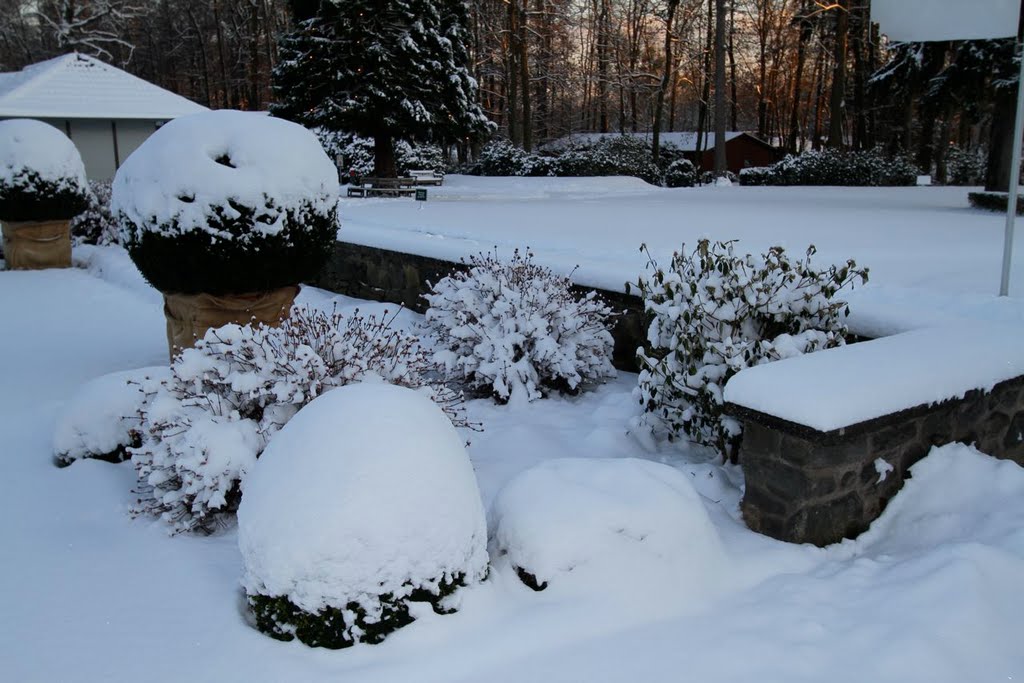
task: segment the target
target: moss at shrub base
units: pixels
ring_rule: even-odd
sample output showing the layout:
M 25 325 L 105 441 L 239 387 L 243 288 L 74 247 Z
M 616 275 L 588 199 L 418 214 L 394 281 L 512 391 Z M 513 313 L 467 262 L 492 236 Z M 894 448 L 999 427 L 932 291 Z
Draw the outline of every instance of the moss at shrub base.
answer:
M 382 610 L 379 618 L 369 622 L 367 612 L 357 602 L 350 602 L 343 608 L 330 606 L 316 613 L 311 613 L 300 608 L 285 596 L 248 595 L 248 602 L 255 619 L 258 630 L 278 640 L 289 641 L 296 639 L 311 647 L 324 647 L 330 649 L 340 649 L 352 646 L 356 642 L 375 644 L 382 642 L 389 634 L 415 621 L 409 610 L 409 602 L 428 602 L 438 614 L 451 613 L 439 604 L 458 588 L 465 585 L 464 575 L 457 575 L 452 581 L 440 581 L 437 595 L 425 589 L 416 589 L 408 597 L 397 599 L 390 594 L 380 596 Z
M 970 205 L 975 208 L 999 212 L 1006 212 L 1008 201 L 1008 194 L 995 192 L 971 192 L 968 196 L 968 200 Z M 1024 197 L 1018 195 L 1016 213 L 1019 215 L 1024 215 Z

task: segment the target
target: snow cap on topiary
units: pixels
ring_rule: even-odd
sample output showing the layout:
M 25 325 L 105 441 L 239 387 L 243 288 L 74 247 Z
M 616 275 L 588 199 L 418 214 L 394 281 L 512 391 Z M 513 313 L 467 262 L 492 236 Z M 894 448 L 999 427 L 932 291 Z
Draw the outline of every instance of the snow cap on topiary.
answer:
M 40 121 L 29 119 L 0 120 L 0 220 L 13 221 L 27 221 L 68 219 L 83 210 L 87 204 L 89 192 L 84 166 L 78 150 L 69 138 L 58 129 Z
M 475 476 L 458 433 L 440 408 L 420 391 L 381 383 L 362 383 L 331 390 L 307 405 L 273 438 L 244 484 L 244 496 L 238 512 L 239 542 L 245 567 L 244 585 L 249 595 L 281 596 L 311 615 L 328 608 L 344 609 L 353 602 L 370 615 L 381 613 L 381 596 L 400 601 L 421 590 L 437 594 L 441 584 L 479 581 L 487 571 L 486 523 Z
M 301 126 L 260 113 L 219 110 L 190 115 L 173 120 L 149 137 L 122 165 L 113 181 L 111 210 L 121 223 L 124 243 L 143 274 L 158 290 L 188 293 L 237 293 L 267 290 L 299 282 L 315 274 L 327 258 L 336 235 L 337 171 L 314 134 Z
M 229 212 L 237 205 L 258 209 L 252 229 L 253 234 L 277 234 L 283 229 L 287 212 L 311 209 L 321 215 L 334 210 L 337 192 L 337 171 L 314 134 L 301 126 L 257 112 L 219 110 L 188 115 L 169 122 L 147 139 L 122 165 L 115 178 L 112 210 L 130 219 L 129 232 L 155 231 L 177 234 L 202 230 L 219 239 L 246 239 L 245 235 L 222 235 L 208 225 L 210 215 L 218 209 Z
M 570 458 L 547 461 L 516 476 L 501 490 L 494 503 L 496 547 L 531 588 L 585 593 L 642 605 L 647 609 L 670 602 L 679 605 L 691 604 L 701 596 L 713 593 L 728 565 L 718 534 L 687 474 L 665 464 L 630 458 L 604 460 Z

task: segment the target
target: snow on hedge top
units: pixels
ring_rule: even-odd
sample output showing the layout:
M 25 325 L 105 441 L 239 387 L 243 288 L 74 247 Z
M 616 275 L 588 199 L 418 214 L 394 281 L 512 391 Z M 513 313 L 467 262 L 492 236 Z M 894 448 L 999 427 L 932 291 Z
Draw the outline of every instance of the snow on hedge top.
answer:
M 728 566 L 717 532 L 688 476 L 669 465 L 631 458 L 605 460 L 569 458 L 547 461 L 516 476 L 498 495 L 494 504 L 497 547 L 516 568 L 533 575 L 539 585 L 550 582 L 551 589 L 561 591 L 579 589 L 587 593 L 644 602 L 644 609 L 668 602 L 689 603 L 713 591 L 716 578 L 724 574 Z
M 30 192 L 34 192 L 33 183 L 40 181 L 52 184 L 56 187 L 47 190 L 70 191 L 83 195 L 89 192 L 83 161 L 77 148 L 65 134 L 56 128 L 40 121 L 29 119 L 0 120 L 0 187 L 11 187 Z M 38 179 L 28 177 L 34 173 Z
M 486 523 L 475 476 L 460 436 L 440 408 L 422 393 L 393 385 L 362 383 L 331 390 L 308 404 L 273 438 L 244 484 L 244 495 L 238 512 L 239 542 L 246 570 L 243 583 L 250 594 L 285 596 L 302 609 L 314 613 L 327 606 L 343 607 L 354 600 L 371 614 L 379 610 L 379 596 L 389 593 L 399 600 L 417 588 L 436 589 L 438 581 L 464 575 L 467 583 L 481 579 L 487 568 Z
M 331 212 L 337 199 L 337 171 L 313 133 L 296 124 L 260 113 L 220 110 L 189 115 L 171 121 L 147 139 L 120 167 L 113 182 L 112 211 L 125 215 L 138 231 L 156 231 L 169 236 L 202 229 L 220 238 L 232 238 L 208 226 L 209 217 L 221 211 L 227 218 L 238 217 L 238 205 L 256 210 L 254 230 L 270 235 L 283 231 L 286 217 L 310 210 L 321 216 Z
M 910 408 L 962 397 L 973 389 L 989 390 L 1000 382 L 1024 375 L 1024 326 L 990 323 L 929 328 L 799 356 L 742 370 L 729 381 L 724 392 L 725 401 L 821 431 L 830 431 Z

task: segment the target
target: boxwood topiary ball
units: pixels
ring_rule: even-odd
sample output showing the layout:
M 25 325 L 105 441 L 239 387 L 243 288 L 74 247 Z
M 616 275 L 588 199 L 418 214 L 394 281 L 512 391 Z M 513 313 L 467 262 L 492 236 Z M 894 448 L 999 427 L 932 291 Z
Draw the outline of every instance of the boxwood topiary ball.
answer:
M 126 160 L 115 177 L 112 190 L 112 211 L 121 224 L 122 240 L 140 271 L 152 285 L 163 292 L 229 294 L 264 291 L 298 283 L 317 274 L 329 255 L 336 236 L 337 171 L 314 134 L 299 125 L 257 113 L 221 110 L 180 117 L 158 130 Z
M 82 159 L 76 147 L 66 135 L 56 128 L 40 121 L 29 119 L 0 120 L 0 220 L 8 222 L 59 220 L 69 219 L 84 210 L 88 203 L 89 191 Z

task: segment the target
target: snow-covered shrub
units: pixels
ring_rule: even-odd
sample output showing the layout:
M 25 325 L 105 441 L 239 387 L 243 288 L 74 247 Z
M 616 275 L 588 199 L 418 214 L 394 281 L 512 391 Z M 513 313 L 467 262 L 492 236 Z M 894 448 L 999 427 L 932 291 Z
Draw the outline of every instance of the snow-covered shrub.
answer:
M 423 296 L 430 303 L 425 318 L 427 327 L 436 335 L 438 342 L 434 359 L 469 386 L 490 394 L 503 403 L 521 391 L 528 401 L 542 397 L 547 389 L 577 392 L 584 383 L 615 376 L 610 359 L 614 342 L 606 324 L 613 312 L 592 292 L 579 299 L 571 290 L 571 280 L 533 262 L 531 253 L 522 254 L 516 249 L 510 262 L 501 261 L 494 255 L 480 255 L 470 258 L 467 271 L 456 271 L 433 285 L 430 293 Z
M 231 294 L 267 291 L 301 282 L 316 273 L 327 260 L 336 237 L 337 171 L 314 135 L 300 125 L 258 113 L 220 110 L 186 116 L 171 121 L 148 138 L 119 168 L 113 184 L 112 210 L 121 224 L 124 245 L 146 279 L 161 292 Z
M 373 176 L 375 164 L 374 139 L 355 136 L 348 136 L 341 149 L 344 176 L 357 178 Z
M 110 209 L 111 185 L 110 181 L 90 181 L 91 198 L 86 209 L 71 219 L 70 228 L 73 245 L 88 244 L 103 246 L 120 244 L 120 228 Z
M 956 146 L 950 146 L 947 152 L 947 184 L 966 186 L 984 184 L 987 161 L 987 155 L 984 149 L 980 148 L 972 151 Z
M 665 171 L 664 180 L 666 186 L 671 188 L 686 187 L 691 187 L 696 184 L 697 176 L 696 168 L 692 162 L 687 159 L 677 159 L 670 164 Z
M 766 186 L 775 184 L 775 171 L 773 166 L 765 166 L 761 167 L 750 167 L 742 169 L 739 174 L 739 184 L 746 186 Z
M 137 511 L 161 515 L 176 531 L 211 530 L 221 514 L 233 512 L 239 502 L 240 484 L 270 439 L 301 407 L 329 389 L 358 381 L 382 381 L 426 390 L 460 425 L 466 425 L 461 409 L 461 396 L 444 384 L 415 337 L 389 327 L 393 317 L 380 320 L 355 314 L 347 318 L 297 306 L 280 327 L 230 325 L 208 331 L 193 349 L 184 349 L 171 366 L 172 376 L 157 389 L 144 406 L 141 416 L 142 445 L 131 450 L 143 495 Z
M 120 462 L 128 458 L 127 447 L 141 445 L 140 416 L 148 399 L 170 375 L 170 369 L 164 366 L 118 372 L 99 377 L 84 384 L 72 397 L 57 420 L 53 441 L 53 451 L 58 465 L 65 466 L 79 459 L 92 458 Z
M 522 581 L 535 590 L 549 589 L 562 593 L 577 591 L 644 604 L 647 610 L 666 601 L 689 601 L 709 593 L 727 565 L 720 539 L 688 475 L 668 465 L 630 458 L 604 460 L 570 458 L 547 461 L 516 476 L 499 492 L 493 505 L 495 557 L 505 557 Z
M 31 119 L 0 120 L 0 220 L 12 222 L 70 219 L 88 206 L 89 189 L 82 160 L 77 148 L 65 134 L 53 126 Z
M 594 143 L 569 147 L 557 157 L 554 167 L 554 175 L 561 176 L 633 176 L 655 185 L 662 184 L 661 170 L 652 160 L 651 146 L 648 142 L 631 136 L 607 136 Z
M 429 143 L 412 143 L 405 141 L 398 141 L 395 145 L 396 163 L 399 174 L 403 175 L 412 170 L 430 170 L 436 173 L 442 173 L 446 171 L 447 165 L 444 152 L 439 146 Z
M 346 145 L 348 144 L 352 136 L 348 134 L 318 126 L 310 129 L 312 133 L 316 136 L 321 146 L 330 159 L 334 160 L 344 153 Z
M 700 183 L 703 185 L 713 185 L 717 183 L 717 175 L 712 171 L 705 171 L 700 176 Z M 731 171 L 726 171 L 725 178 L 732 184 L 739 184 L 739 177 Z
M 460 436 L 444 413 L 422 393 L 398 386 L 363 383 L 335 389 L 312 401 L 275 436 L 245 483 L 245 496 L 238 511 L 239 543 L 245 568 L 244 586 L 259 629 L 279 640 L 297 639 L 308 645 L 342 649 L 357 642 L 375 643 L 415 619 L 410 603 L 429 603 L 438 614 L 455 608 L 451 594 L 460 586 L 479 582 L 488 570 L 486 521 L 475 476 Z
M 741 434 L 739 423 L 722 414 L 722 391 L 729 378 L 744 368 L 845 343 L 844 302 L 834 296 L 844 287 L 867 281 L 868 273 L 851 260 L 840 266 L 816 269 L 810 263 L 815 247 L 809 247 L 804 258 L 792 261 L 782 247 L 773 247 L 760 257 L 736 254 L 733 241 L 713 243 L 704 238 L 690 254 L 675 252 L 667 270 L 650 260 L 651 275 L 639 278 L 637 285 L 648 314 L 652 317 L 648 331 L 649 349 L 637 349 L 641 369 L 637 396 L 644 412 L 638 423 L 673 438 L 684 435 L 698 443 L 714 447 L 725 457 L 736 458 Z
M 523 166 L 523 175 L 534 177 L 547 177 L 556 175 L 558 165 L 558 161 L 557 157 L 538 154 L 530 154 L 524 159 Z
M 817 151 L 808 151 L 796 156 L 789 155 L 772 166 L 761 169 L 744 169 L 740 175 L 740 183 L 746 185 L 816 185 L 839 186 L 913 186 L 920 172 L 909 159 L 901 156 L 888 157 L 879 149 L 847 152 L 829 149 Z
M 489 176 L 520 176 L 525 175 L 526 163 L 529 155 L 524 151 L 507 140 L 498 139 L 490 142 L 481 151 L 477 162 L 482 175 Z

